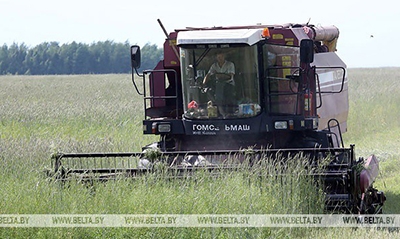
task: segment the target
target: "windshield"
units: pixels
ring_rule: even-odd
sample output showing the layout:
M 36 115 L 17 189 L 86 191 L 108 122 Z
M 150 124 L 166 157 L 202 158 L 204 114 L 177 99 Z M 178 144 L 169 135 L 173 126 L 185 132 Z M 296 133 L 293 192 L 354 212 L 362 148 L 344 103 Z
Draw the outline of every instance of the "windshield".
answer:
M 221 48 L 209 48 L 205 46 L 203 49 L 181 49 L 182 78 L 185 118 L 198 119 L 231 118 L 239 118 L 252 117 L 258 114 L 261 110 L 259 92 L 259 80 L 257 60 L 257 50 L 256 46 L 252 46 Z

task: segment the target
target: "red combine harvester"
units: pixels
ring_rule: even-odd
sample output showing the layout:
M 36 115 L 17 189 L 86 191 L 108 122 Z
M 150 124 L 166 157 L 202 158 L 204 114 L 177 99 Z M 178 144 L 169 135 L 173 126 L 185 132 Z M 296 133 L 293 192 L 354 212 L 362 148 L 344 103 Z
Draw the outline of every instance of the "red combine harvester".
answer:
M 152 151 L 158 151 L 169 165 L 176 168 L 219 167 L 226 161 L 226 155 L 239 154 L 244 151 L 273 157 L 277 153 L 289 155 L 301 152 L 317 163 L 322 158 L 328 158 L 329 162 L 319 177 L 323 179 L 327 209 L 355 213 L 381 213 L 385 195 L 373 188 L 373 182 L 379 174 L 378 161 L 374 155 L 356 160 L 353 144 L 348 148 L 344 147 L 341 133 L 347 131 L 348 103 L 348 83 L 345 63 L 335 54 L 339 31 L 335 26 L 322 27 L 305 24 L 265 25 L 179 29 L 168 34 L 159 20 L 167 38 L 164 44 L 164 57 L 153 70 L 142 71 L 143 89 L 139 89 L 134 79 L 134 73 L 141 65 L 140 46 L 131 46 L 132 78 L 136 91 L 144 97 L 144 107 L 143 134 L 160 135 L 160 141 L 143 148 L 142 153 L 58 154 L 54 156 L 56 169 L 63 177 L 72 173 L 91 173 L 95 174 L 125 172 L 136 173 L 151 168 L 151 161 L 147 154 Z M 84 158 L 120 159 L 135 158 L 141 160 L 135 168 L 119 162 L 115 167 L 96 166 L 90 169 L 67 164 L 68 159 L 78 161 Z

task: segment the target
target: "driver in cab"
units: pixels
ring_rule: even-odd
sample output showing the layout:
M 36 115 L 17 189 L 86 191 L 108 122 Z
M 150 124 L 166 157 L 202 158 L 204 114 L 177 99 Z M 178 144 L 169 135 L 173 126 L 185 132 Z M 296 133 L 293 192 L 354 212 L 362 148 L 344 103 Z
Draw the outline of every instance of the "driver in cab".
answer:
M 225 54 L 219 51 L 216 56 L 216 62 L 213 64 L 211 66 L 203 81 L 203 85 L 207 84 L 211 78 L 215 79 L 216 87 L 215 92 L 216 90 L 215 100 L 218 107 L 218 111 L 225 117 L 229 113 L 229 108 L 234 102 L 234 88 L 235 84 L 234 79 L 235 71 L 235 67 L 233 63 L 229 61 L 225 60 Z

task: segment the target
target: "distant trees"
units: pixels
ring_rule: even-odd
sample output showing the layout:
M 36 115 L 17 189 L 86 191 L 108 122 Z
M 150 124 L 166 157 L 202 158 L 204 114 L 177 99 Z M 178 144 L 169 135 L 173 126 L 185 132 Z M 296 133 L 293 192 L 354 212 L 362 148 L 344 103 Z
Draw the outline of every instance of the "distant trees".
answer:
M 0 49 L 0 75 L 11 74 L 45 75 L 54 74 L 84 74 L 127 73 L 131 71 L 130 62 L 130 45 L 128 42 L 122 43 L 117 43 L 109 41 L 87 44 L 73 42 L 68 44 L 59 45 L 57 42 L 44 42 L 32 48 L 28 48 L 24 43 L 19 45 L 15 43 L 10 46 L 4 44 Z M 142 60 L 141 69 L 152 69 L 162 57 L 163 50 L 154 45 L 147 43 L 142 49 Z

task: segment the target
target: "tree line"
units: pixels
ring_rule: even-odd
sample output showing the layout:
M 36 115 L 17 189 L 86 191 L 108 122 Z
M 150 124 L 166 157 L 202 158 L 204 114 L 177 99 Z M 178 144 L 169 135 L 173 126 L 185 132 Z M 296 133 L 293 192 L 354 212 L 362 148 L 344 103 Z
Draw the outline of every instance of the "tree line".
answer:
M 118 73 L 128 73 L 131 71 L 130 62 L 130 46 L 129 42 L 121 43 L 116 43 L 112 41 L 105 41 L 90 44 L 78 43 L 74 42 L 60 45 L 58 42 L 45 42 L 31 48 L 27 47 L 24 43 L 20 44 L 14 43 L 8 47 L 5 43 L 0 49 L 0 75 L 43 75 L 66 74 L 95 74 Z M 154 44 L 148 43 L 141 48 L 142 56 L 142 60 L 141 69 L 153 69 L 158 62 L 163 56 L 163 50 Z

